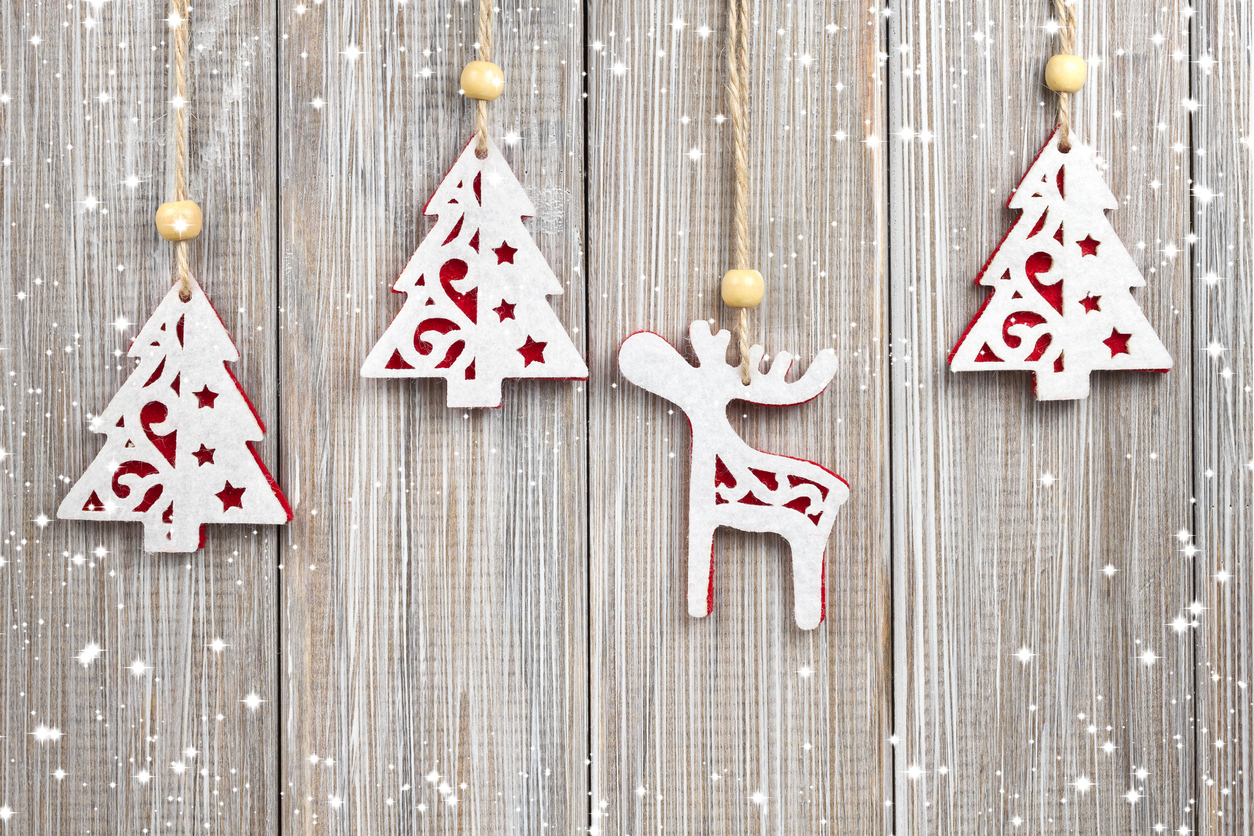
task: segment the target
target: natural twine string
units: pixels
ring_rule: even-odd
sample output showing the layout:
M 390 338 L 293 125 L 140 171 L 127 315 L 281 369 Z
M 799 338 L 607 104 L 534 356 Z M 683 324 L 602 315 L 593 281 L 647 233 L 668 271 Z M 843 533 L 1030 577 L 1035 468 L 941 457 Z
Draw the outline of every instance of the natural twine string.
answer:
M 480 0 L 478 14 L 478 28 L 479 60 L 489 63 L 492 59 L 492 46 L 493 0 Z M 476 126 L 478 138 L 476 153 L 480 158 L 486 157 L 488 150 L 488 121 L 487 102 L 483 100 L 477 100 L 477 109 Z
M 187 74 L 189 27 L 187 8 L 188 0 L 172 0 L 172 13 L 180 19 L 173 31 L 174 69 L 177 106 L 175 108 L 174 133 L 174 201 L 187 200 Z M 186 302 L 192 297 L 191 274 L 188 252 L 188 241 L 182 240 L 175 243 L 176 272 L 181 299 Z
M 1060 27 L 1059 34 L 1060 41 L 1059 54 L 1074 54 L 1076 33 L 1078 27 L 1077 0 L 1053 0 Z M 1060 137 L 1060 147 L 1065 150 L 1070 148 L 1071 113 L 1070 108 L 1070 93 L 1058 92 L 1058 129 Z
M 728 20 L 728 53 L 729 69 L 728 94 L 732 128 L 734 165 L 733 234 L 733 263 L 736 269 L 751 269 L 749 250 L 749 171 L 746 114 L 748 106 L 748 86 L 749 0 L 730 0 Z M 741 307 L 739 311 L 737 327 L 737 348 L 739 353 L 742 383 L 748 385 L 751 381 L 750 339 L 749 334 L 748 309 Z

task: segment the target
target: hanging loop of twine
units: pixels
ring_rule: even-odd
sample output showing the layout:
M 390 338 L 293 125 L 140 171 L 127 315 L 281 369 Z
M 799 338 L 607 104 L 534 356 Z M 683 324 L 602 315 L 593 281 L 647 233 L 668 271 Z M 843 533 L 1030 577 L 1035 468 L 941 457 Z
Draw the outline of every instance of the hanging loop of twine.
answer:
M 746 116 L 748 103 L 749 0 L 730 0 L 728 19 L 728 98 L 733 140 L 734 182 L 733 211 L 733 263 L 736 269 L 750 269 L 749 194 L 749 170 Z M 751 381 L 750 339 L 749 334 L 748 308 L 739 308 L 736 336 L 742 383 L 748 385 Z
M 177 16 L 178 22 L 173 28 L 174 75 L 176 92 L 174 120 L 174 201 L 183 201 L 187 199 L 187 77 L 189 29 L 188 12 L 188 0 L 172 0 L 172 16 Z M 178 281 L 180 298 L 185 302 L 191 299 L 191 271 L 188 252 L 188 242 L 183 240 L 175 243 L 176 276 Z
M 492 62 L 492 29 L 494 8 L 493 4 L 494 0 L 480 0 L 478 12 L 478 32 L 477 37 L 479 48 L 479 60 L 486 62 Z M 481 158 L 486 158 L 488 151 L 488 119 L 487 102 L 483 100 L 477 100 L 476 127 L 478 139 L 476 149 L 476 155 Z
M 1074 54 L 1078 25 L 1077 0 L 1052 0 L 1058 18 L 1059 26 L 1059 54 Z M 1071 93 L 1058 92 L 1058 127 L 1060 148 L 1068 151 L 1070 147 L 1071 118 L 1070 103 Z

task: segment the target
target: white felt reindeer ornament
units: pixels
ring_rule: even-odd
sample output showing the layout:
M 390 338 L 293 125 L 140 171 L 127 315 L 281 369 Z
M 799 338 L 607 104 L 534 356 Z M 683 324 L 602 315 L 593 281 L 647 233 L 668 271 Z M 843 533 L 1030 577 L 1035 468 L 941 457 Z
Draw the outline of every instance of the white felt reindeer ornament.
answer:
M 713 606 L 713 540 L 717 527 L 781 534 L 791 548 L 796 623 L 802 629 L 815 629 L 825 616 L 825 549 L 838 509 L 850 495 L 848 485 L 839 475 L 813 462 L 759 451 L 746 444 L 729 424 L 726 411 L 733 400 L 773 406 L 795 405 L 812 399 L 824 390 L 837 369 L 833 350 L 821 350 L 803 376 L 793 383 L 784 380 L 794 358 L 780 351 L 767 371 L 762 371 L 763 346 L 749 344 L 748 310 L 761 303 L 766 288 L 761 273 L 750 266 L 749 182 L 746 116 L 750 0 L 730 0 L 728 20 L 728 102 L 734 147 L 733 268 L 724 274 L 720 291 L 725 304 L 738 310 L 737 341 L 738 365 L 726 362 L 732 335 L 725 329 L 712 334 L 709 322 L 698 320 L 690 325 L 690 338 L 698 363 L 692 366 L 662 336 L 642 331 L 628 337 L 619 349 L 620 370 L 629 381 L 678 405 L 689 418 L 692 437 L 692 463 L 689 490 L 688 574 L 687 594 L 690 616 L 705 617 Z
M 731 334 L 724 330 L 712 335 L 708 321 L 695 321 L 690 326 L 690 339 L 699 364 L 691 366 L 675 348 L 657 334 L 641 331 L 625 339 L 619 351 L 620 371 L 633 383 L 678 405 L 689 418 L 692 438 L 689 495 L 688 571 L 687 593 L 690 616 L 706 617 L 713 605 L 713 538 L 720 525 L 745 531 L 778 533 L 791 548 L 796 622 L 801 629 L 813 629 L 823 620 L 825 609 L 824 556 L 837 511 L 850 495 L 846 481 L 815 462 L 758 451 L 744 442 L 728 422 L 727 405 L 734 400 L 773 406 L 795 405 L 812 399 L 824 390 L 837 369 L 833 350 L 821 350 L 799 381 L 784 380 L 794 358 L 786 352 L 778 353 L 767 372 L 760 371 L 764 348 L 756 344 L 749 349 L 750 383 L 742 383 L 740 367 L 725 362 Z

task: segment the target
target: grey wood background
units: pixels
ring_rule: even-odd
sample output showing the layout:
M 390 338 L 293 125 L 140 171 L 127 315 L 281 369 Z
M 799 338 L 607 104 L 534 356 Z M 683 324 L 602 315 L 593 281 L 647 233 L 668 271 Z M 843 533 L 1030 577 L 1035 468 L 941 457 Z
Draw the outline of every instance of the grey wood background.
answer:
M 387 288 L 429 227 L 420 210 L 473 129 L 455 80 L 474 50 L 474 3 L 457 0 L 199 0 L 193 13 L 192 191 L 207 217 L 193 263 L 243 355 L 235 370 L 270 430 L 261 451 L 294 505 L 285 529 L 211 527 L 206 550 L 190 557 L 144 555 L 137 526 L 49 522 L 62 493 L 100 447 L 87 425 L 126 378 L 125 348 L 166 289 L 171 255 L 149 220 L 166 193 L 167 11 L 159 0 L 15 1 L 0 6 L 0 663 L 0 833 L 147 833 L 1244 833 L 1254 828 L 1254 655 L 1254 303 L 1250 230 L 1254 13 L 1244 0 L 1189 5 L 1125 0 L 1082 4 L 1080 40 L 1091 78 L 1077 101 L 1078 130 L 1099 148 L 1121 206 L 1110 219 L 1149 281 L 1134 294 L 1177 361 L 1170 376 L 1098 373 L 1087 402 L 1038 405 L 1024 374 L 950 376 L 943 357 L 984 296 L 971 279 L 1013 219 L 1004 202 L 1052 125 L 1052 100 L 1039 79 L 1052 45 L 1044 1 L 755 2 L 750 69 L 755 243 L 769 286 L 753 327 L 770 352 L 836 349 L 842 366 L 824 397 L 785 411 L 748 407 L 732 419 L 754 446 L 825 462 L 853 484 L 828 548 L 828 620 L 812 634 L 795 630 L 782 540 L 720 533 L 715 611 L 703 621 L 686 616 L 683 561 L 687 430 L 682 413 L 620 380 L 613 353 L 627 333 L 645 327 L 678 341 L 692 318 L 729 319 L 716 297 L 730 242 L 723 2 L 499 2 L 496 32 L 508 93 L 491 107 L 494 133 L 539 210 L 530 230 L 567 289 L 551 303 L 590 363 L 589 382 L 508 383 L 501 411 L 447 411 L 441 383 L 362 380 L 360 362 L 401 303 Z

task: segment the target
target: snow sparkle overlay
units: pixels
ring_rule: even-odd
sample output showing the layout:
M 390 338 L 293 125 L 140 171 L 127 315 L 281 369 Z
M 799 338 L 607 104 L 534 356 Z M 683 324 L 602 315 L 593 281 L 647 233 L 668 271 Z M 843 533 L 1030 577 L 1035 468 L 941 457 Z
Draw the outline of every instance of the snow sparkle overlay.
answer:
M 28 484 L 49 425 L 68 420 L 89 445 L 98 439 L 81 430 L 86 425 L 79 406 L 61 398 L 60 366 L 44 359 L 44 350 L 76 359 L 94 351 L 105 357 L 124 350 L 129 342 L 128 323 L 142 322 L 149 307 L 129 306 L 126 300 L 111 299 L 108 317 L 121 316 L 118 341 L 85 327 L 81 336 L 71 321 L 52 322 L 42 304 L 66 287 L 65 277 L 0 273 L 0 291 L 6 304 L 19 303 L 37 338 L 27 349 L 13 333 L 0 334 L 0 371 L 5 384 L 0 400 L 0 476 L 8 487 L 0 498 L 4 535 L 0 556 L 0 600 L 11 607 L 11 617 L 0 623 L 6 635 L 4 672 L 19 671 L 19 680 L 30 682 L 94 683 L 71 693 L 90 695 L 100 685 L 99 696 L 73 706 L 27 686 L 15 698 L 30 721 L 0 728 L 0 823 L 0 833 L 22 833 L 32 820 L 33 805 L 16 803 L 26 781 L 47 776 L 51 804 L 69 807 L 70 787 L 88 783 L 105 799 L 101 805 L 132 806 L 130 780 L 144 768 L 154 777 L 146 786 L 135 783 L 164 815 L 154 814 L 152 832 L 193 815 L 192 797 L 199 795 L 204 819 L 192 822 L 199 833 L 204 823 L 223 821 L 213 805 L 259 792 L 256 773 L 249 775 L 247 763 L 229 756 L 231 734 L 254 734 L 245 700 L 254 684 L 204 696 L 206 710 L 195 715 L 187 740 L 194 741 L 193 756 L 184 758 L 176 720 L 170 714 L 143 721 L 140 700 L 121 690 L 159 680 L 169 683 L 173 665 L 142 649 L 142 624 L 130 621 L 138 591 L 120 579 L 134 573 L 127 565 L 134 555 L 102 550 L 101 542 L 113 542 L 111 535 L 82 539 L 68 535 L 65 524 L 51 519 L 56 501 L 69 483 L 59 482 L 52 487 Z M 1222 555 L 1206 547 L 1207 531 L 1199 528 L 1195 537 L 1185 519 L 1163 519 L 1161 537 L 1138 545 L 1136 554 L 1088 554 L 1080 559 L 1093 562 L 1094 576 L 1082 590 L 1099 595 L 1123 595 L 1125 603 L 1136 600 L 1129 562 L 1158 562 L 1168 571 L 1183 565 L 1197 568 L 1198 599 L 1181 599 L 1179 607 L 1138 635 L 1141 643 L 1124 653 L 1135 675 L 1133 695 L 1096 691 L 1076 696 L 1053 710 L 1070 721 L 1053 728 L 1054 740 L 1068 743 L 1057 766 L 1023 775 L 1009 774 L 996 760 L 990 762 L 1004 802 L 993 811 L 972 810 L 986 820 L 992 832 L 1018 833 L 1039 832 L 1046 820 L 1063 829 L 1057 811 L 1070 808 L 1091 816 L 1117 805 L 1144 817 L 1144 833 L 1180 833 L 1186 831 L 1190 810 L 1166 809 L 1160 801 L 1176 794 L 1161 772 L 1146 770 L 1137 751 L 1158 742 L 1138 740 L 1137 731 L 1116 719 L 1126 715 L 1129 696 L 1150 697 L 1168 711 L 1189 698 L 1191 691 L 1180 678 L 1178 656 L 1194 636 L 1205 635 L 1213 645 L 1224 646 L 1227 627 L 1214 618 L 1215 609 L 1232 604 L 1232 589 L 1243 589 L 1245 561 L 1238 555 Z M 466 805 L 477 797 L 459 772 L 454 755 L 423 748 L 417 760 L 406 760 L 401 754 L 382 763 L 377 781 L 352 785 L 347 733 L 335 725 L 315 746 L 319 763 L 308 767 L 303 759 L 292 771 L 307 769 L 324 791 L 292 800 L 301 815 L 312 815 L 328 829 L 361 808 L 385 809 L 409 803 L 422 815 L 444 815 L 457 809 L 443 800 L 451 796 Z M 603 43 L 589 70 L 617 83 L 622 91 L 656 90 L 659 82 L 647 81 L 644 73 L 649 66 L 669 68 L 683 49 L 700 43 L 702 33 L 721 26 L 715 15 L 704 19 L 698 9 L 675 10 L 674 26 L 660 18 L 657 33 L 647 36 L 646 60 L 638 60 L 624 48 L 625 39 L 645 40 L 645 36 L 606 26 L 589 31 L 587 39 Z M 1244 281 L 1237 254 L 1220 252 L 1204 258 L 1193 240 L 1166 235 L 1152 223 L 1125 238 L 1137 262 L 1166 272 L 1168 264 L 1200 260 L 1201 284 L 1218 298 Z M 832 106 L 832 154 L 884 153 L 898 144 L 914 148 L 936 147 L 938 140 L 929 125 L 919 122 L 896 131 L 871 131 L 853 107 L 852 98 L 869 79 L 835 76 L 844 98 Z M 1057 649 L 1025 635 L 1014 635 L 998 643 L 995 653 L 1007 663 L 1001 674 L 1010 693 L 1006 699 L 1029 718 L 1046 715 L 1055 696 L 1047 683 L 1030 678 Z M 1215 85 L 1221 85 L 1220 73 L 1241 54 L 1237 44 L 1225 43 L 1215 53 L 1194 61 L 1186 52 L 1180 58 L 1181 43 L 1164 24 L 1165 34 L 1147 43 L 1114 31 L 1112 44 L 1097 44 L 1087 56 L 1120 67 L 1147 60 L 1152 69 L 1164 63 L 1188 61 L 1207 74 L 1217 65 Z M 719 791 L 716 801 L 730 808 L 752 807 L 754 814 L 775 815 L 788 800 L 755 767 L 735 756 L 693 772 L 692 779 Z M 41 194 L 37 203 L 57 219 L 79 213 L 93 222 L 119 218 L 127 195 L 150 188 L 153 172 L 141 154 L 129 176 L 92 183 L 88 191 L 62 197 Z M 894 734 L 891 742 L 898 750 L 896 774 L 907 790 L 898 799 L 927 798 L 934 806 L 949 793 L 986 780 L 988 776 L 955 770 L 946 758 L 912 747 Z M 644 764 L 629 786 L 598 787 L 594 795 L 594 822 L 608 821 L 639 802 L 647 810 L 674 809 L 680 798 L 673 776 L 662 778 L 652 764 Z M 71 28 L 85 27 L 84 14 L 93 13 L 98 21 L 123 4 L 114 0 L 103 4 L 83 3 L 68 12 L 53 5 L 49 24 L 38 30 L 24 29 L 13 42 L 39 56 L 49 77 L 59 71 L 57 50 L 62 48 L 61 19 L 64 15 Z M 1234 404 L 1249 403 L 1250 391 L 1243 345 L 1218 332 L 1195 335 L 1210 365 L 1201 369 L 1229 387 Z M 677 111 L 685 121 L 675 126 L 686 131 L 682 154 L 696 181 L 715 159 L 710 136 L 720 122 L 714 110 L 685 102 Z M 987 45 L 998 39 L 1022 36 L 1014 21 L 977 19 L 967 25 L 967 36 L 954 44 L 955 77 L 982 72 Z M 76 153 L 11 140 L 0 149 L 1 173 L 10 184 L 30 171 L 60 173 Z M 824 49 L 848 33 L 842 25 L 824 33 L 822 22 L 799 20 L 788 25 L 779 47 L 796 66 L 804 66 L 804 54 L 819 55 L 822 69 Z M 1224 698 L 1223 705 L 1248 712 L 1252 704 L 1248 681 L 1241 678 L 1221 678 L 1207 660 L 1198 658 L 1196 698 L 1205 692 Z M 32 598 L 30 593 L 50 593 L 56 602 L 69 593 L 55 589 L 64 585 L 78 600 L 93 600 L 93 610 L 103 614 L 98 630 L 74 618 L 68 627 L 46 619 L 47 607 Z M 1164 745 L 1184 753 L 1195 732 L 1202 746 L 1225 756 L 1241 743 L 1215 726 L 1191 721 L 1173 726 Z M 109 76 L 110 99 L 102 102 L 86 91 L 91 106 L 66 110 L 72 122 L 86 113 L 92 125 L 130 123 L 126 90 Z M 237 554 L 235 562 L 218 567 L 198 561 L 189 573 L 203 576 L 216 571 L 219 585 L 260 584 L 265 590 L 275 579 L 272 565 L 246 566 Z M 1216 499 L 1239 478 L 1249 479 L 1254 472 L 1254 452 L 1247 445 L 1234 452 L 1243 474 L 1232 473 L 1219 462 L 1204 462 L 1198 467 Z M 218 637 L 230 645 L 220 659 L 243 668 L 237 654 L 248 651 L 255 638 L 245 629 L 212 629 L 206 624 L 191 646 L 194 653 Z M 836 686 L 820 659 L 784 674 L 787 687 L 804 684 L 806 696 L 817 701 Z M 1039 471 L 1026 474 L 1041 485 L 1035 496 L 1048 497 L 1047 489 L 1077 482 L 1081 475 L 1046 458 Z M 916 74 L 943 98 L 952 80 L 941 72 L 934 79 L 918 45 L 912 54 L 906 50 L 903 71 Z M 1169 169 L 1134 163 L 1139 176 L 1119 184 L 1131 192 L 1146 185 L 1160 193 L 1174 177 Z M 1241 786 L 1215 783 L 1215 776 L 1203 766 L 1199 790 L 1209 792 L 1233 816 Z M 69 751 L 69 743 L 86 740 L 105 756 L 79 768 L 50 758 Z M 796 734 L 781 742 L 787 755 L 808 759 L 833 743 Z M 1221 207 L 1215 195 L 1233 189 L 1213 174 L 1191 186 L 1200 204 Z M 1007 732 L 1005 752 L 1018 745 L 1043 752 L 1046 739 L 1027 726 Z M 864 345 L 841 353 L 841 363 L 867 363 L 873 369 L 881 350 L 867 339 Z M 789 247 L 786 236 L 772 261 L 787 268 L 808 257 L 805 245 Z M 330 101 L 329 112 L 343 111 L 345 104 L 316 87 L 305 90 L 311 112 Z M 1128 450 L 1130 464 L 1154 468 L 1167 450 Z M 542 793 L 552 787 L 542 767 L 519 779 L 531 793 Z M 22 85 L 6 74 L 0 74 L 0 102 L 22 94 Z M 982 129 L 970 149 L 973 154 L 1004 152 Z M 304 14 L 292 9 L 292 21 L 313 20 L 330 6 L 306 0 Z M 103 653 L 86 669 L 75 659 L 90 642 L 100 645 Z M 59 729 L 65 736 L 59 741 L 36 742 L 34 734 L 39 725 Z M 258 682 L 257 691 L 267 702 L 258 710 L 261 718 L 276 710 L 276 696 Z M 236 319 L 224 308 L 227 318 L 270 330 L 266 318 L 253 311 Z M 155 669 L 148 675 L 134 678 L 127 669 L 137 656 Z M 814 806 L 817 818 L 823 816 L 822 797 L 811 787 L 798 787 Z M 511 811 L 527 805 L 526 797 L 485 800 Z M 953 635 L 966 639 L 987 628 L 987 624 L 960 624 Z M 103 266 L 126 263 L 133 272 L 143 257 L 124 253 Z M 1186 170 L 1196 149 L 1181 145 L 1174 157 Z M 560 753 L 545 751 L 531 756 L 546 767 L 561 757 Z M 444 72 L 441 56 L 433 44 L 427 46 L 429 63 Z M 808 122 L 794 111 L 784 115 L 793 131 Z M 438 81 L 439 76 L 420 64 L 414 79 Z M 1121 233 L 1131 227 L 1120 216 L 1128 211 L 1126 206 L 1111 216 Z M 978 257 L 986 255 L 987 245 L 959 237 L 955 245 L 983 248 Z M 535 742 L 511 739 L 507 744 L 525 753 Z M 396 5 L 413 16 L 422 5 L 413 0 Z M 841 334 L 867 328 L 865 323 L 841 323 Z M 970 274 L 950 276 L 967 293 Z M 1223 832 L 1226 818 L 1206 823 L 1212 832 Z M 1025 667 L 1015 656 L 1023 647 L 1033 655 Z M 1140 658 L 1147 649 L 1160 658 L 1146 666 Z M 1162 105 L 1166 110 L 1184 106 L 1173 98 Z M 128 364 L 118 356 L 120 384 Z M 189 608 L 186 615 L 199 621 L 207 616 Z M 173 779 L 196 779 L 196 784 L 171 785 Z M 1242 139 L 1251 133 L 1250 126 L 1236 125 Z M 910 386 L 933 386 L 932 380 L 909 381 Z M 1001 203 L 998 193 L 988 194 L 989 206 Z M 434 784 L 422 777 L 438 767 Z M 180 774 L 173 765 L 180 760 L 189 767 Z M 37 31 L 38 44 L 26 42 L 31 31 Z M 1039 762 L 1048 765 L 1057 754 L 1052 751 Z M 424 44 L 410 45 L 411 53 L 421 54 Z M 209 600 L 227 598 L 220 587 Z M 1181 496 L 1189 497 L 1190 486 L 1180 485 Z M 137 53 L 147 45 L 132 43 L 129 48 Z M 92 30 L 109 37 L 107 25 Z M 1115 126 L 1127 117 L 1112 113 Z M 964 322 L 972 310 L 964 308 L 959 316 Z M 103 589 L 98 598 L 91 598 L 90 589 Z M 1128 797 L 1129 789 L 1139 794 L 1134 804 Z M 69 774 L 63 781 L 57 778 L 58 768 Z M 983 724 L 990 718 L 982 715 L 971 720 Z M 340 509 L 322 508 L 324 514 L 340 513 Z M 667 54 L 653 63 L 653 51 Z M 209 763 L 210 745 L 219 751 Z M 1155 280 L 1147 268 L 1145 274 L 1152 287 Z M 1023 169 L 1016 165 L 1009 183 Z M 1176 359 L 1182 366 L 1190 360 L 1182 355 Z M 285 5 L 279 15 L 282 23 L 288 11 Z M 847 242 L 851 249 L 860 245 L 856 239 Z M 45 154 L 54 161 L 43 168 Z M 168 801 L 154 789 L 176 798 Z M 351 302 L 344 306 L 347 315 L 353 311 Z M 136 747 L 153 747 L 148 755 Z M 1211 501 L 1199 493 L 1198 502 Z M 347 48 L 337 43 L 333 52 Z M 868 384 L 878 385 L 867 373 Z M 1239 172 L 1227 172 L 1231 181 Z M 243 337 L 243 325 L 234 332 Z M 220 826 L 203 832 L 221 832 Z

